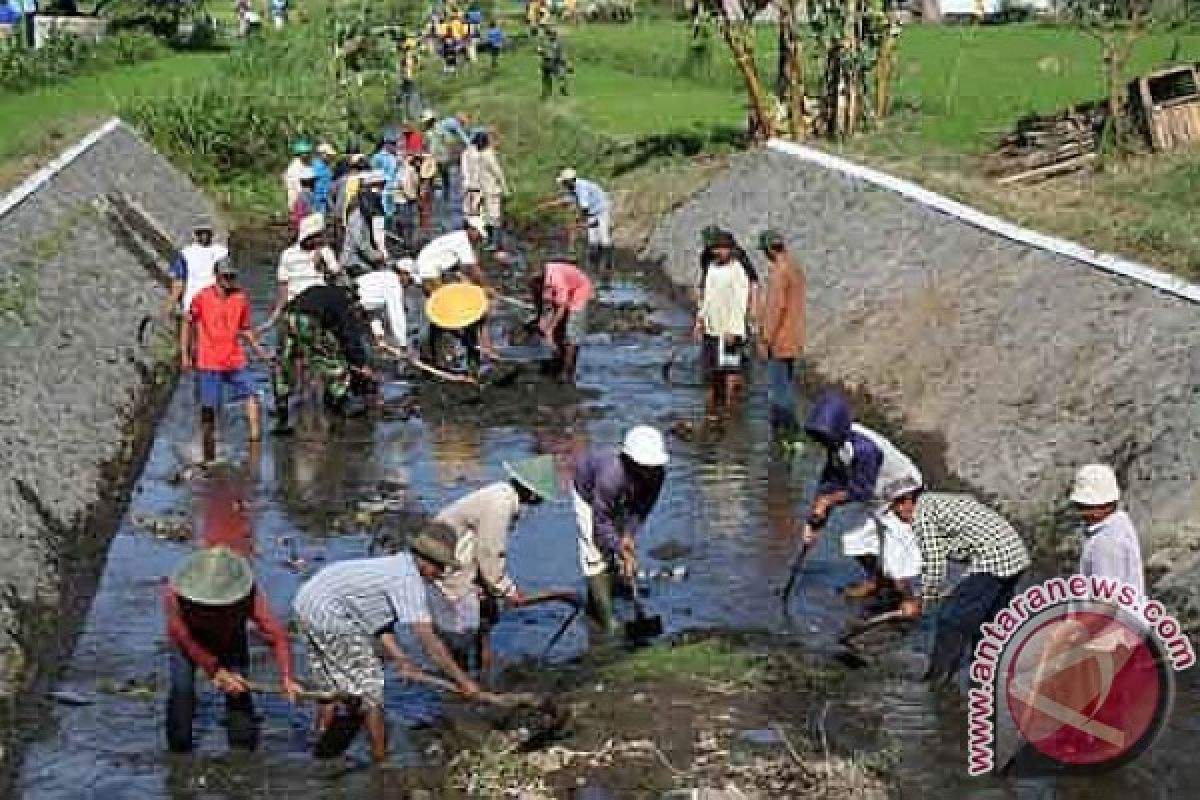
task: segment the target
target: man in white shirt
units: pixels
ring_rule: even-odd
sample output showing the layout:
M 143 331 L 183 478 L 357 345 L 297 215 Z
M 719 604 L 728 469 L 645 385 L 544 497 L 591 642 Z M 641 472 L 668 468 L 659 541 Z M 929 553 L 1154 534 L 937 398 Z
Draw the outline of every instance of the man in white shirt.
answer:
M 477 227 L 469 224 L 462 229 L 445 234 L 434 239 L 420 251 L 416 259 L 416 277 L 423 282 L 440 282 L 443 274 L 457 264 L 473 282 L 486 287 L 476 249 L 483 242 L 483 235 Z
M 312 142 L 305 138 L 299 138 L 292 142 L 291 150 L 293 158 L 285 171 L 283 178 L 286 192 L 287 208 L 290 212 L 301 192 L 300 174 L 312 168 L 314 150 Z
M 1120 492 L 1115 474 L 1110 466 L 1099 464 L 1084 465 L 1078 471 L 1070 498 L 1086 527 L 1086 535 L 1080 561 L 1080 574 L 1115 578 L 1135 588 L 1140 596 L 1145 596 L 1144 573 L 1138 534 L 1128 513 L 1118 507 Z
M 313 214 L 303 219 L 300 225 L 296 243 L 282 251 L 277 271 L 277 292 L 275 305 L 262 328 L 270 327 L 278 318 L 288 303 L 308 288 L 326 283 L 328 276 L 336 275 L 341 270 L 336 256 L 325 240 L 325 225 L 323 215 Z
M 193 299 L 199 292 L 215 283 L 215 266 L 217 262 L 228 257 L 228 247 L 214 241 L 214 232 L 212 223 L 206 220 L 197 223 L 193 229 L 193 242 L 182 248 L 171 264 L 172 287 L 163 307 L 163 316 L 168 317 L 177 311 L 187 312 Z

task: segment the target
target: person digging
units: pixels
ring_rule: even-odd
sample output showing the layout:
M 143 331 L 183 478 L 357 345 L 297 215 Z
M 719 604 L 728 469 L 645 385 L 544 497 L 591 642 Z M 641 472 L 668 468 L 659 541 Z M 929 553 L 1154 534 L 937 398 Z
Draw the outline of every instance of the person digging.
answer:
M 170 656 L 170 684 L 167 703 L 166 734 L 169 749 L 176 753 L 192 752 L 196 699 L 195 674 L 199 667 L 218 690 L 225 694 L 228 740 L 230 748 L 252 750 L 257 746 L 259 731 L 250 686 L 242 673 L 249 665 L 247 626 L 251 623 L 271 646 L 285 695 L 293 704 L 303 689 L 293 678 L 291 650 L 286 630 L 272 612 L 264 595 L 256 587 L 253 572 L 248 560 L 224 545 L 200 549 L 187 557 L 164 586 L 163 597 Z
M 339 730 L 334 724 L 340 707 L 345 718 L 340 729 L 356 733 L 360 722 L 366 726 L 372 757 L 378 763 L 387 758 L 387 732 L 384 708 L 384 663 L 377 651 L 381 650 L 403 677 L 422 673 L 400 646 L 395 629 L 409 628 L 431 660 L 451 678 L 459 693 L 470 700 L 480 697 L 480 687 L 460 668 L 444 642 L 434 630 L 427 600 L 427 589 L 448 570 L 459 569 L 453 542 L 442 530 L 425 530 L 414 539 L 409 550 L 391 556 L 343 561 L 321 569 L 300 588 L 292 605 L 305 646 L 313 687 L 340 699 L 319 704 L 317 723 L 317 756 L 334 755 L 329 739 Z
M 661 433 L 653 427 L 642 425 L 628 431 L 621 450 L 592 450 L 582 455 L 575 464 L 572 498 L 576 516 L 580 563 L 587 585 L 587 612 L 590 620 L 604 633 L 611 634 L 617 630 L 613 610 L 613 597 L 618 575 L 631 584 L 637 573 L 636 536 L 659 499 L 669 458 Z
M 574 385 L 579 349 L 587 333 L 588 306 L 594 293 L 592 280 L 568 257 L 562 257 L 535 266 L 529 280 L 530 288 L 538 318 L 538 328 L 544 338 L 553 345 L 555 355 L 550 367 L 556 379 L 561 383 Z
M 498 620 L 502 607 L 520 608 L 537 603 L 559 601 L 578 605 L 574 591 L 551 591 L 532 596 L 523 592 L 508 571 L 507 553 L 522 509 L 557 499 L 558 485 L 553 456 L 543 455 L 503 465 L 508 477 L 465 495 L 439 512 L 431 524 L 447 528 L 453 538 L 459 568 L 447 570 L 436 585 L 439 591 L 432 594 L 439 633 L 449 643 L 459 665 L 468 670 L 473 661 L 483 676 L 490 674 L 493 661 L 490 634 Z

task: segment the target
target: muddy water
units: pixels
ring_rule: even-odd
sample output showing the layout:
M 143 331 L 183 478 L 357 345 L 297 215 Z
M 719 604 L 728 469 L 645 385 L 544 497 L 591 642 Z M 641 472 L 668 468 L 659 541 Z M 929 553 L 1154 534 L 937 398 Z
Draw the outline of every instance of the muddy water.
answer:
M 704 427 L 700 389 L 664 384 L 660 371 L 674 335 L 681 338 L 690 320 L 638 275 L 628 275 L 604 283 L 599 299 L 606 304 L 650 303 L 666 334 L 597 332 L 583 353 L 579 392 L 561 397 L 522 378 L 512 389 L 492 389 L 477 407 L 436 408 L 438 391 L 421 392 L 424 414 L 410 419 L 386 418 L 332 425 L 311 411 L 302 416 L 297 436 L 248 448 L 236 408 L 223 419 L 221 458 L 232 466 L 222 475 L 203 477 L 186 468 L 198 453 L 193 434 L 197 409 L 189 381 L 181 383 L 159 428 L 153 449 L 116 538 L 82 634 L 56 686 L 68 703 L 46 700 L 26 753 L 18 791 L 28 798 L 168 798 L 351 797 L 392 795 L 404 780 L 402 768 L 422 764 L 428 742 L 421 730 L 438 719 L 439 700 L 427 692 L 390 686 L 388 700 L 393 728 L 393 771 L 369 770 L 362 750 L 334 766 L 317 766 L 304 754 L 311 712 L 261 697 L 264 736 L 260 752 L 252 757 L 226 755 L 221 704 L 204 691 L 196 726 L 197 755 L 182 760 L 164 753 L 163 732 L 167 663 L 159 598 L 162 580 L 196 540 L 214 530 L 245 529 L 256 540 L 259 582 L 282 616 L 304 573 L 331 560 L 368 554 L 376 531 L 399 525 L 501 475 L 500 462 L 538 451 L 559 454 L 564 480 L 571 454 L 588 445 L 615 443 L 631 423 L 692 424 L 695 432 L 671 440 L 673 459 L 663 499 L 645 531 L 641 547 L 647 569 L 685 571 L 683 579 L 649 579 L 651 612 L 662 614 L 670 631 L 692 628 L 772 629 L 821 649 L 829 647 L 847 610 L 835 592 L 854 575 L 826 542 L 810 560 L 794 629 L 783 626 L 777 596 L 793 552 L 792 518 L 818 465 L 816 452 L 801 453 L 788 461 L 770 457 L 762 386 L 753 389 L 743 413 L 722 427 Z M 849 704 L 882 711 L 885 725 L 898 738 L 897 795 L 917 797 L 1124 797 L 1135 787 L 1144 795 L 1175 796 L 1183 787 L 1200 785 L 1200 770 L 1189 766 L 1185 748 L 1197 742 L 1197 690 L 1184 686 L 1171 732 L 1151 754 L 1121 775 L 1080 784 L 971 782 L 963 774 L 963 708 L 932 697 L 905 676 L 862 678 Z M 527 512 L 510 553 L 512 568 L 526 590 L 580 585 L 570 507 L 562 502 Z M 498 654 L 509 663 L 535 657 L 561 620 L 561 610 L 543 608 L 506 615 L 495 634 Z M 859 731 L 852 713 L 831 722 L 832 735 L 848 746 L 878 744 L 878 731 Z M 268 302 L 271 253 L 259 253 L 247 279 L 260 312 Z M 558 648 L 555 659 L 570 660 L 586 647 L 584 631 L 576 627 Z M 147 532 L 147 521 L 166 517 L 192 526 L 189 531 Z M 384 494 L 392 513 L 365 515 L 358 504 Z M 255 651 L 253 676 L 267 683 L 273 678 L 265 652 Z M 401 400 L 406 389 L 393 386 L 390 401 Z

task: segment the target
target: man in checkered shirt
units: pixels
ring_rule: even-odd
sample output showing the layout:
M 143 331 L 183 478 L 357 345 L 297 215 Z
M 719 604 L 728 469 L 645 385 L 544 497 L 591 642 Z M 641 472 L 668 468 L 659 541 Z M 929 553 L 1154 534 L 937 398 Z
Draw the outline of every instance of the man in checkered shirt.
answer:
M 920 545 L 923 563 L 921 604 L 905 603 L 905 609 L 914 616 L 937 600 L 946 574 L 946 561 L 950 559 L 967 563 L 966 575 L 938 612 L 936 639 L 926 679 L 937 685 L 948 684 L 956 678 L 965 648 L 969 645 L 971 652 L 981 635 L 981 625 L 990 620 L 1012 600 L 1019 581 L 1032 562 L 1018 531 L 999 514 L 969 495 L 925 491 L 914 483 L 899 481 L 887 489 L 893 513 L 912 526 Z

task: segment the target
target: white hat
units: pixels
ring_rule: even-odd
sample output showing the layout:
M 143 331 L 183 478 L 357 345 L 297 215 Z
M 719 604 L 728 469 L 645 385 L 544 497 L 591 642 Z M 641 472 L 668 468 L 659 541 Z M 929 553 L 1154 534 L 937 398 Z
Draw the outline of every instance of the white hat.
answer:
M 1082 467 L 1077 472 L 1070 498 L 1071 502 L 1083 506 L 1102 506 L 1117 502 L 1121 496 L 1116 476 L 1111 467 L 1101 464 L 1090 464 Z
M 393 264 L 393 269 L 399 272 L 403 272 L 415 276 L 417 268 L 415 259 L 408 257 L 403 257 L 396 260 Z
M 482 235 L 486 237 L 487 233 L 486 225 L 482 216 L 476 215 L 466 216 L 465 220 L 468 225 Z
M 332 145 L 327 142 L 322 142 L 317 146 L 316 151 L 319 154 L 326 156 L 337 156 L 337 150 Z
M 923 488 L 921 481 L 912 475 L 905 475 L 884 485 L 882 489 L 882 493 L 884 498 L 888 503 L 892 503 Z
M 296 169 L 295 174 L 296 181 L 315 180 L 315 170 L 310 166 L 304 165 Z
M 628 432 L 625 438 L 622 452 L 639 465 L 649 467 L 658 467 L 665 466 L 669 460 L 662 434 L 651 426 L 641 425 L 635 427 Z
M 433 110 L 429 109 L 425 109 L 422 113 L 421 118 L 422 122 L 426 123 L 431 122 L 436 120 L 436 114 Z
M 565 168 L 558 174 L 557 182 L 561 184 L 570 182 L 576 180 L 577 174 L 575 170 L 571 168 Z
M 300 221 L 298 232 L 297 241 L 302 242 L 311 237 L 324 232 L 325 226 L 323 214 L 316 213 L 305 217 Z
M 382 185 L 386 184 L 387 178 L 386 174 L 380 170 L 371 170 L 362 174 L 360 180 L 362 185 L 366 186 L 375 185 Z

